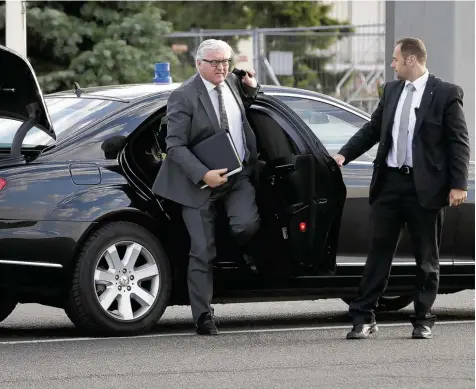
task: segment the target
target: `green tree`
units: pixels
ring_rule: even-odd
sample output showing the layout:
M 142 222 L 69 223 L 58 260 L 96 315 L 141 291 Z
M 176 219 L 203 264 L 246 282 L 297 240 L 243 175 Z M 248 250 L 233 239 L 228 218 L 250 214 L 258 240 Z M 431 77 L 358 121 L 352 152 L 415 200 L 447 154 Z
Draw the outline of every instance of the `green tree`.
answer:
M 37 74 L 43 90 L 49 92 L 72 88 L 75 81 L 82 87 L 97 85 L 150 82 L 154 73 L 153 63 L 165 61 L 177 64 L 179 60 L 167 44 L 167 37 L 171 30 L 171 24 L 162 19 L 162 11 L 155 2 L 139 2 L 109 1 L 105 2 L 73 1 L 40 1 L 27 4 L 27 54 Z M 5 37 L 5 5 L 0 6 L 0 37 Z
M 304 27 L 345 25 L 349 22 L 344 20 L 340 21 L 329 16 L 332 5 L 316 1 L 248 1 L 230 2 L 224 1 L 206 2 L 169 1 L 161 3 L 161 8 L 165 11 L 163 19 L 171 22 L 175 31 L 186 31 L 202 29 L 233 29 L 268 28 Z M 330 47 L 332 43 L 346 34 L 350 30 L 336 28 L 327 30 L 325 34 L 319 34 L 315 32 L 302 33 L 295 35 L 266 35 L 265 44 L 267 58 L 270 50 L 283 51 L 292 51 L 294 62 L 293 76 L 279 76 L 280 84 L 291 86 L 324 91 L 328 92 L 342 74 L 331 74 L 325 70 L 325 65 L 332 59 L 332 55 L 326 54 L 318 54 L 320 50 L 324 50 Z M 194 50 L 197 43 L 190 40 L 177 38 L 172 41 L 178 43 L 186 43 Z M 223 37 L 235 48 L 239 37 Z M 190 66 L 193 66 L 193 53 L 189 53 Z M 180 59 L 185 60 L 185 53 Z

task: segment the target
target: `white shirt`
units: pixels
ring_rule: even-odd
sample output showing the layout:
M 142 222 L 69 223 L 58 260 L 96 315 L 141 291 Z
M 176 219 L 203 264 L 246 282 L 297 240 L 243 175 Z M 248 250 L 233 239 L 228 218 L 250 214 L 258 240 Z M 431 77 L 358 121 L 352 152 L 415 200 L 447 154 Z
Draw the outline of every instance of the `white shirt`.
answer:
M 245 151 L 243 135 L 243 120 L 240 108 L 232 92 L 226 82 L 222 82 L 222 93 L 229 126 L 229 130 L 239 156 L 243 160 L 245 155 Z M 217 90 L 214 88 L 217 86 L 200 76 L 202 79 L 207 90 L 217 116 L 219 125 L 220 124 L 219 103 Z
M 406 159 L 403 164 L 411 167 L 413 166 L 412 151 L 413 136 L 416 120 L 415 108 L 419 108 L 421 101 L 429 75 L 428 70 L 427 72 L 412 83 L 416 89 L 413 93 L 409 118 L 409 122 Z M 404 102 L 407 95 L 407 91 L 406 86 L 411 83 L 407 80 L 398 102 L 394 118 L 392 133 L 393 142 L 387 157 L 387 165 L 393 167 L 398 167 L 397 160 L 397 148 L 399 131 L 400 119 Z

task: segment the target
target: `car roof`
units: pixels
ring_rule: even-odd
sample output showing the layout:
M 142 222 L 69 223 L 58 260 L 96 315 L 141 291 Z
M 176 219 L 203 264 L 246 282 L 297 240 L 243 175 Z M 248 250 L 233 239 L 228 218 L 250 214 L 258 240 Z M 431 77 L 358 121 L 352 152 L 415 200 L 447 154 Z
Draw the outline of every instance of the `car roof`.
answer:
M 46 95 L 45 97 L 67 97 L 98 98 L 108 100 L 118 100 L 128 103 L 132 103 L 158 95 L 172 91 L 181 85 L 181 83 L 160 84 L 156 83 L 144 83 L 142 84 L 129 84 L 119 85 L 99 86 L 83 88 L 76 90 L 62 91 Z M 306 96 L 318 98 L 327 102 L 342 105 L 351 110 L 356 111 L 366 116 L 370 115 L 366 112 L 361 110 L 356 107 L 336 98 L 318 92 L 291 87 L 271 85 L 261 85 L 260 91 L 271 94 L 276 93 L 297 94 L 301 96 Z
M 47 95 L 44 97 L 70 97 L 93 98 L 98 98 L 108 100 L 120 100 L 126 102 L 133 102 L 159 94 L 166 92 L 170 92 L 177 88 L 181 83 L 162 84 L 148 83 L 143 84 L 128 84 L 120 85 L 98 86 L 56 92 Z

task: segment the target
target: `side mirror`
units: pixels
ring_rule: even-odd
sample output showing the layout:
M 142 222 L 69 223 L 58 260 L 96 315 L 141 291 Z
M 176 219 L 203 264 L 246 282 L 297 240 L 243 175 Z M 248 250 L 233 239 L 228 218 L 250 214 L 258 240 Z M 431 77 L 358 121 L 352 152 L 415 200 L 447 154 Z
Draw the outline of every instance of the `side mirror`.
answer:
M 118 155 L 123 148 L 125 147 L 126 143 L 126 137 L 124 136 L 117 135 L 111 137 L 107 139 L 102 143 L 101 148 L 104 152 L 106 160 L 107 159 L 117 159 Z
M 310 124 L 325 124 L 330 122 L 328 115 L 320 112 L 314 112 L 310 115 L 309 122 L 310 120 Z

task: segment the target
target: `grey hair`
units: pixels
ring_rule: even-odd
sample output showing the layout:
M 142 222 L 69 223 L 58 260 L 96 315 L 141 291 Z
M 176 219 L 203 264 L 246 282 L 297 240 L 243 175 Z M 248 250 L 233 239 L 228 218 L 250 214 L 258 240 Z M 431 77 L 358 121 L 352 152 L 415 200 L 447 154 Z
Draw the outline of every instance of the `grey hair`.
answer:
M 232 57 L 234 53 L 233 50 L 229 45 L 229 44 L 222 40 L 208 39 L 200 43 L 196 55 L 196 60 L 200 60 L 204 59 L 206 52 L 211 51 L 229 51 Z

